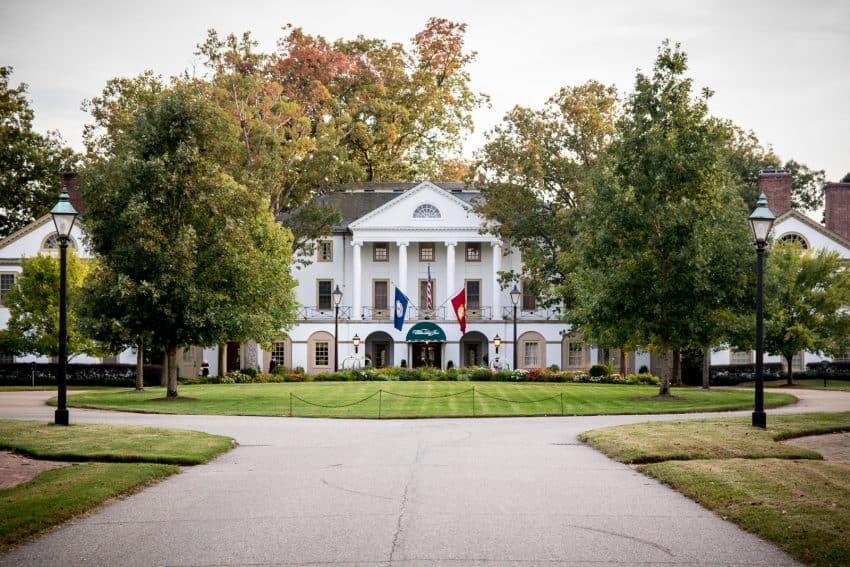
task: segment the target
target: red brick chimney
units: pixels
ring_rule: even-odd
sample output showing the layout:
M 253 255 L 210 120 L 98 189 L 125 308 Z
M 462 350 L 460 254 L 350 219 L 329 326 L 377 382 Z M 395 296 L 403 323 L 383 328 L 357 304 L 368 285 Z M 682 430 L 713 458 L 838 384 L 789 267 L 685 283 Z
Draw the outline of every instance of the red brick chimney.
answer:
M 850 183 L 843 182 L 839 183 L 827 183 L 824 188 L 825 194 L 825 223 L 827 228 L 837 233 L 846 239 L 850 240 Z
M 759 171 L 758 182 L 759 191 L 767 197 L 768 203 L 768 207 L 777 217 L 791 209 L 791 200 L 792 178 L 790 171 L 781 169 L 773 169 Z
M 85 204 L 78 187 L 78 181 L 76 173 L 70 172 L 64 172 L 60 174 L 61 178 L 61 188 L 68 193 L 70 202 L 78 213 L 83 214 L 85 211 Z

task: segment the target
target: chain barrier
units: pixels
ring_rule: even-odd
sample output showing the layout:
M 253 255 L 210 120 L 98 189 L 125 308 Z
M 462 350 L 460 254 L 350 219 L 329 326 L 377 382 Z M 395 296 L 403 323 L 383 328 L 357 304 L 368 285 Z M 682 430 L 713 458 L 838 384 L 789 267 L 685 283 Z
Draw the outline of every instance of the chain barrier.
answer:
M 350 403 L 333 405 L 331 404 L 321 404 L 308 401 L 290 392 L 289 399 L 289 416 L 293 417 L 292 400 L 296 399 L 308 405 L 326 409 L 337 409 L 350 407 L 367 401 L 377 396 L 379 397 L 378 404 L 378 418 L 382 418 L 382 402 L 383 394 L 412 399 L 441 399 L 458 396 L 472 392 L 472 415 L 476 416 L 475 398 L 477 388 L 473 387 L 463 391 L 447 394 L 434 396 L 403 394 L 380 389 L 373 393 L 359 400 Z M 560 400 L 561 411 L 561 415 L 564 415 L 564 393 L 548 397 L 532 400 L 513 400 L 491 395 L 483 392 L 479 390 L 477 393 L 481 396 L 498 401 L 513 404 L 529 404 L 540 403 L 553 400 Z
M 414 395 L 404 394 L 388 391 L 382 390 L 384 393 L 395 396 L 400 397 L 418 399 L 436 399 L 452 397 L 468 393 L 474 390 L 474 388 L 469 388 L 469 389 L 454 393 L 447 394 L 441 395 L 427 396 L 423 395 Z

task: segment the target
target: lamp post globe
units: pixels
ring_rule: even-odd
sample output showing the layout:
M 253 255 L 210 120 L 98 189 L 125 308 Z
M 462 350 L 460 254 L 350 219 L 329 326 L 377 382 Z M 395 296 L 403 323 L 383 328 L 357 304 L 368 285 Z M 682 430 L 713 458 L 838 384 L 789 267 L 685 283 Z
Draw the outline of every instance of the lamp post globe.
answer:
M 756 336 L 755 387 L 755 406 L 752 415 L 752 426 L 766 429 L 766 414 L 764 410 L 763 355 L 763 263 L 764 251 L 775 217 L 768 207 L 766 196 L 762 193 L 759 197 L 756 208 L 749 217 L 749 222 L 757 252 Z
M 510 292 L 510 296 L 513 306 L 513 368 L 515 371 L 518 367 L 517 335 L 517 312 L 519 300 L 521 294 L 515 282 L 512 290 Z
M 55 411 L 54 421 L 56 425 L 69 425 L 69 413 L 67 407 L 67 305 L 66 301 L 67 275 L 67 248 L 72 230 L 78 213 L 71 203 L 67 192 L 63 190 L 60 195 L 59 202 L 52 208 L 51 213 L 59 240 L 60 250 L 60 279 L 59 302 L 59 345 L 57 379 L 58 390 L 57 407 Z

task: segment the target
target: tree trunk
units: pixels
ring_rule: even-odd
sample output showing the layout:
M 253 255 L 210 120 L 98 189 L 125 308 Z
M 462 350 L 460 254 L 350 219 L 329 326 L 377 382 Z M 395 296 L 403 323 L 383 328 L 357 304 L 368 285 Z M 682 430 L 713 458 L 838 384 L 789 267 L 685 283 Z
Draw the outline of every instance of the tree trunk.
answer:
M 703 354 L 702 375 L 702 389 L 710 389 L 710 359 L 711 351 L 710 347 L 703 350 Z
M 161 378 L 161 387 L 166 388 L 168 384 L 169 368 L 169 363 L 168 358 L 166 353 L 164 353 L 162 361 Z
M 140 337 L 138 342 L 137 349 L 136 372 L 136 378 L 135 391 L 144 391 L 144 343 L 143 338 Z
M 659 354 L 661 369 L 659 396 L 666 396 L 670 394 L 671 355 L 668 342 L 665 341 Z
M 226 360 L 226 344 L 218 344 L 217 363 L 218 367 L 217 374 L 219 378 L 223 378 L 225 376 Z
M 621 376 L 625 376 L 627 372 L 626 363 L 626 352 L 622 347 L 620 350 L 620 372 Z
M 787 381 L 786 386 L 794 386 L 793 379 L 793 369 L 792 364 L 794 355 L 792 354 L 787 356 L 786 355 L 787 365 Z
M 169 346 L 166 352 L 166 357 L 168 361 L 168 375 L 167 394 L 167 398 L 174 399 L 178 398 L 177 387 L 177 366 L 176 362 L 177 354 L 177 347 L 173 346 Z
M 681 349 L 675 349 L 672 353 L 672 361 L 671 384 L 675 386 L 681 386 L 682 382 L 681 373 Z

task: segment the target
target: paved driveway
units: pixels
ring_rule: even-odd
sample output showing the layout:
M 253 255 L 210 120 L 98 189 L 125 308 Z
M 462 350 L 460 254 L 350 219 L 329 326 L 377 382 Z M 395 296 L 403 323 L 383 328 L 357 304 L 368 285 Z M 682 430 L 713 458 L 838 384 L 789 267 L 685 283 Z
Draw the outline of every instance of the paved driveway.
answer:
M 240 447 L 207 465 L 193 467 L 143 492 L 106 507 L 0 557 L 0 565 L 551 565 L 796 565 L 792 559 L 773 546 L 735 527 L 675 492 L 577 442 L 576 434 L 593 427 L 672 417 L 660 416 L 403 420 L 381 421 L 125 414 L 71 409 L 72 422 L 136 423 L 202 430 L 236 437 Z M 0 393 L 0 416 L 51 420 L 53 409 L 40 405 L 48 393 Z M 811 393 L 796 410 L 850 410 L 850 393 Z

